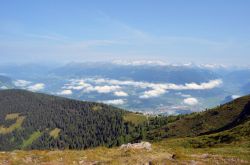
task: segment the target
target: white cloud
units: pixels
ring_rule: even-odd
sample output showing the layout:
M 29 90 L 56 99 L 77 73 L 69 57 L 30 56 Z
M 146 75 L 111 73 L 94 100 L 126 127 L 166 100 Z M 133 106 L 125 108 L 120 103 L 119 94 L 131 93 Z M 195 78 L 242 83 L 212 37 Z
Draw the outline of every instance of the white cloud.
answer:
M 191 106 L 197 105 L 199 103 L 197 99 L 195 98 L 189 97 L 191 98 L 187 98 L 183 100 L 184 103 Z
M 119 97 L 127 97 L 128 95 L 129 94 L 123 91 L 117 91 L 113 93 L 115 94 L 114 95 L 118 96 Z
M 69 89 L 76 90 L 81 90 L 85 88 L 84 86 L 68 86 L 67 89 L 68 89 L 71 90 Z
M 45 84 L 41 83 L 38 83 L 27 87 L 27 89 L 35 92 L 35 91 L 39 91 L 45 88 Z
M 212 80 L 198 84 L 198 83 L 175 84 L 171 83 L 152 83 L 140 81 L 126 80 L 107 79 L 103 78 L 87 78 L 83 79 L 76 79 L 70 80 L 70 83 L 65 85 L 62 89 L 75 90 L 83 90 L 83 92 L 95 92 L 93 91 L 100 93 L 109 93 L 113 92 L 116 96 L 122 96 L 120 95 L 128 96 L 128 93 L 125 92 L 123 93 L 120 92 L 123 86 L 129 86 L 144 89 L 148 89 L 140 96 L 139 97 L 144 99 L 147 98 L 157 97 L 165 93 L 169 90 L 207 90 L 212 89 L 218 87 L 223 83 L 222 80 L 218 79 Z M 191 97 L 188 95 L 182 95 L 182 97 Z
M 83 91 L 88 92 L 95 91 L 99 93 L 110 93 L 121 89 L 121 87 L 119 86 L 111 86 L 106 85 L 102 86 L 94 86 L 94 87 L 92 86 L 88 87 Z
M 4 90 L 9 88 L 5 86 L 1 86 L 0 89 Z
M 212 89 L 216 87 L 217 87 L 223 83 L 221 79 L 210 80 L 210 81 L 198 84 L 196 83 L 187 83 L 183 85 L 181 85 L 170 83 L 153 83 L 137 81 L 129 80 L 121 81 L 121 80 L 97 78 L 98 79 L 90 78 L 89 78 L 85 80 L 91 82 L 92 82 L 97 84 L 104 83 L 112 85 L 119 85 L 134 86 L 142 88 L 153 88 L 153 89 L 157 88 L 161 88 L 167 90 L 201 90 Z
M 219 64 L 201 64 L 197 66 L 200 66 L 198 67 L 210 69 L 214 69 L 227 68 L 228 66 L 227 65 Z
M 88 87 L 92 87 L 92 85 L 88 83 L 87 83 L 82 79 L 77 80 L 79 79 L 71 79 L 69 84 L 64 84 L 66 85 L 62 87 L 63 89 L 74 90 L 81 90 Z
M 13 82 L 15 86 L 20 87 L 25 87 L 29 85 L 30 84 L 32 83 L 30 81 L 22 80 L 17 80 Z
M 211 81 L 199 84 L 195 83 L 187 83 L 184 85 L 178 85 L 171 83 L 160 84 L 154 83 L 147 83 L 141 84 L 141 86 L 145 86 L 149 88 L 152 88 L 152 90 L 146 91 L 144 93 L 140 98 L 148 98 L 157 97 L 167 92 L 167 90 L 203 90 L 212 89 L 219 86 L 221 83 L 222 85 L 222 80 L 218 79 L 216 80 L 211 80 Z M 188 95 L 181 95 L 184 97 L 188 97 Z
M 200 90 L 208 89 L 212 89 L 216 87 L 217 87 L 223 83 L 221 79 L 217 79 L 215 80 L 211 80 L 208 82 L 203 83 L 199 84 L 193 83 L 185 84 L 185 86 L 187 89 Z
M 13 82 L 15 86 L 20 88 L 25 89 L 36 92 L 37 91 L 39 91 L 45 88 L 45 84 L 44 83 L 40 83 L 32 84 L 32 82 L 24 80 L 17 80 Z
M 89 83 L 85 82 L 87 81 L 92 83 L 96 81 L 96 84 L 99 84 L 106 80 L 104 79 L 73 79 L 69 81 L 71 82 L 69 83 L 64 85 L 62 88 L 68 90 L 83 90 L 83 92 L 90 92 L 107 93 L 116 92 L 120 90 L 121 88 L 120 86 L 116 85 L 93 85 Z M 122 93 L 117 93 L 120 94 Z
M 231 97 L 232 99 L 236 99 L 242 96 L 238 95 L 232 95 Z
M 73 93 L 72 90 L 64 90 L 58 93 L 56 94 L 61 95 L 71 95 Z
M 101 101 L 106 104 L 119 105 L 125 104 L 126 101 L 122 99 L 117 99 L 113 100 L 109 100 Z
M 153 97 L 157 97 L 167 92 L 165 91 L 167 90 L 160 88 L 156 89 L 155 89 L 147 91 L 144 92 L 143 95 L 139 96 L 140 98 L 145 99 L 152 98 Z

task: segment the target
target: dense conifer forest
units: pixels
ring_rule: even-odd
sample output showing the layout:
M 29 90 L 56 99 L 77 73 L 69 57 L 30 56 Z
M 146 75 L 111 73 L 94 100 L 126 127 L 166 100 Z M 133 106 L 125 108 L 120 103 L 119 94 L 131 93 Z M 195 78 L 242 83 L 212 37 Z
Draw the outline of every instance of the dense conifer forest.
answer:
M 123 116 L 126 112 L 114 107 L 98 103 L 77 101 L 48 95 L 34 93 L 21 90 L 6 90 L 0 92 L 0 150 L 27 149 L 48 149 L 52 148 L 65 149 L 82 149 L 95 146 L 104 145 L 109 147 L 119 145 L 122 143 L 135 140 L 139 138 L 142 131 L 140 127 L 124 121 Z

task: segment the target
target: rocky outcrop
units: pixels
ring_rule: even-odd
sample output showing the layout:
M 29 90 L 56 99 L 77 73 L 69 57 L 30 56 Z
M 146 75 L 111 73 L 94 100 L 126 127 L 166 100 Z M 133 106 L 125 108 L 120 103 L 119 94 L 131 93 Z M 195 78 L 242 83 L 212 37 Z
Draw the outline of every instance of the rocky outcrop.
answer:
M 130 143 L 121 145 L 120 148 L 121 149 L 141 149 L 152 150 L 152 146 L 151 143 L 147 142 L 142 142 L 138 143 L 134 143 L 132 144 Z

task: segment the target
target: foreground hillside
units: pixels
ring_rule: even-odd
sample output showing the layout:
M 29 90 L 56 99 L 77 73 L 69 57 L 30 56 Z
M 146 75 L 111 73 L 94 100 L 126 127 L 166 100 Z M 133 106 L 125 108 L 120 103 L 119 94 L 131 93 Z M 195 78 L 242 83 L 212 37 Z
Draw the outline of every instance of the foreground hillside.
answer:
M 30 164 L 53 165 L 63 165 L 67 164 L 84 165 L 105 164 L 110 165 L 150 165 L 148 164 L 157 165 L 175 164 L 190 165 L 195 164 L 200 165 L 209 164 L 213 164 L 217 165 L 226 164 L 230 165 L 235 164 L 239 164 L 246 165 L 250 163 L 250 142 L 242 141 L 238 143 L 221 145 L 216 147 L 202 148 L 198 148 L 186 147 L 185 144 L 189 138 L 178 138 L 176 139 L 169 139 L 154 143 L 153 143 L 151 151 L 144 150 L 138 150 L 134 149 L 124 150 L 116 147 L 112 148 L 99 147 L 94 149 L 80 150 L 69 150 L 59 151 L 61 150 L 51 151 L 48 150 L 40 151 L 35 150 L 31 151 L 20 151 L 4 152 L 0 152 L 0 164 L 12 165 L 13 164 L 24 164 L 22 165 Z

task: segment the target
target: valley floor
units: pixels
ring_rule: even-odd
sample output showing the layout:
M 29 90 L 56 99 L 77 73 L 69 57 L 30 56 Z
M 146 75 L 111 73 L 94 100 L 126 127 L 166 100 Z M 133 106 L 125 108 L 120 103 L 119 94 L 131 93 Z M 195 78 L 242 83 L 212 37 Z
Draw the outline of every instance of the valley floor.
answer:
M 239 144 L 221 145 L 221 146 L 206 148 L 197 148 L 183 147 L 181 144 L 186 140 L 181 138 L 179 139 L 172 139 L 164 140 L 160 142 L 153 143 L 152 150 L 148 151 L 147 150 L 131 149 L 110 148 L 100 147 L 92 149 L 84 150 L 67 150 L 61 151 L 57 150 L 53 151 L 39 151 L 35 150 L 31 151 L 20 151 L 4 152 L 0 152 L 0 165 L 23 165 L 27 164 L 31 165 L 35 164 L 48 165 L 71 165 L 99 164 L 121 164 L 132 165 L 139 164 L 137 165 L 145 164 L 143 165 L 156 164 L 190 164 L 194 165 L 213 164 L 250 164 L 250 147 L 246 144 L 243 143 Z

